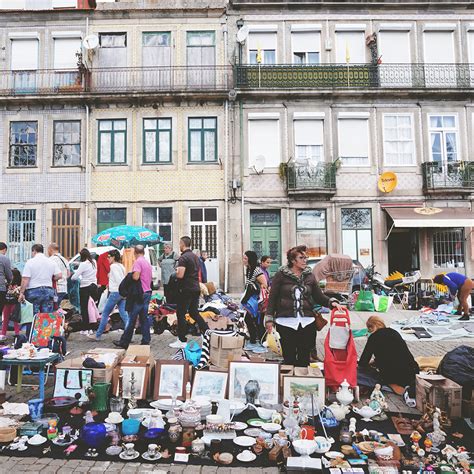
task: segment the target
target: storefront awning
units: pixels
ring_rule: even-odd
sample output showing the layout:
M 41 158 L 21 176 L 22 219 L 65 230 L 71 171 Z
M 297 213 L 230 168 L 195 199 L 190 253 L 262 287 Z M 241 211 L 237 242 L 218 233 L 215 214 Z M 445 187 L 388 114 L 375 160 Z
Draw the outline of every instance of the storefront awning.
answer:
M 399 228 L 428 228 L 457 227 L 474 227 L 474 212 L 466 208 L 442 208 L 441 212 L 429 215 L 426 215 L 415 212 L 414 208 L 385 208 L 385 211 L 389 214 L 393 221 L 393 226 Z

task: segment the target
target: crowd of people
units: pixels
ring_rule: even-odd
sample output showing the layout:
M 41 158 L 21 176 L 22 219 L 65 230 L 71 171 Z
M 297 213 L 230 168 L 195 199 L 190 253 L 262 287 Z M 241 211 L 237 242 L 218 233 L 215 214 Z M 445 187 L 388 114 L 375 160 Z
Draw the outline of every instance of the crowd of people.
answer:
M 148 309 L 152 293 L 152 266 L 145 257 L 145 248 L 140 245 L 134 246 L 134 263 L 129 274 L 121 262 L 121 253 L 115 249 L 103 253 L 96 259 L 86 247 L 81 250 L 79 266 L 73 272 L 56 243 L 50 243 L 45 254 L 42 244 L 33 245 L 31 258 L 26 262 L 22 274 L 12 266 L 7 255 L 7 245 L 0 241 L 0 313 L 3 318 L 0 339 L 5 339 L 10 321 L 21 303 L 28 301 L 33 307 L 33 314 L 54 311 L 68 295 L 68 280 L 78 283 L 82 334 L 97 341 L 101 340 L 113 311 L 116 307 L 125 328 L 119 340 L 112 342 L 123 349 L 131 343 L 138 320 L 141 328 L 141 345 L 149 345 L 151 340 Z M 287 251 L 287 262 L 270 277 L 271 257 L 266 254 L 259 259 L 253 250 L 246 251 L 243 256 L 245 283 L 241 304 L 248 333 L 245 349 L 257 353 L 266 352 L 262 342 L 267 333 L 277 331 L 285 364 L 304 367 L 310 363 L 310 357 L 316 346 L 317 328 L 315 306 L 343 310 L 338 300 L 325 295 L 307 262 L 308 258 L 306 246 L 296 246 Z M 178 339 L 169 346 L 179 349 L 187 347 L 187 313 L 193 319 L 202 335 L 209 327 L 199 312 L 201 284 L 208 281 L 206 262 L 208 255 L 204 249 L 198 255 L 193 251 L 190 237 L 184 236 L 179 241 L 179 252 L 174 251 L 171 245 L 167 243 L 158 259 L 165 300 L 171 297 L 171 290 L 179 293 L 176 303 Z M 359 361 L 359 384 L 370 386 L 378 383 L 391 387 L 397 394 L 407 393 L 407 387 L 414 387 L 415 376 L 419 369 L 410 351 L 398 332 L 386 327 L 381 317 L 373 316 L 367 320 L 368 341 Z M 469 318 L 467 296 L 472 288 L 472 281 L 462 275 L 449 273 L 434 277 L 434 282 L 447 285 L 453 295 L 457 295 L 462 319 Z M 91 300 L 97 305 L 102 296 L 105 302 L 97 329 L 93 332 L 90 318 Z M 19 320 L 15 317 L 13 327 L 15 336 L 21 334 Z

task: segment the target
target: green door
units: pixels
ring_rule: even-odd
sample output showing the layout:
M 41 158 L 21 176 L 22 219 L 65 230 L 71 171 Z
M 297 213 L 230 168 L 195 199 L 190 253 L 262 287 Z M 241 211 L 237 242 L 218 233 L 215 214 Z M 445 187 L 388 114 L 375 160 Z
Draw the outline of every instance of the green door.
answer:
M 282 264 L 281 249 L 280 213 L 271 211 L 251 211 L 251 227 L 250 231 L 251 247 L 257 254 L 259 258 L 263 255 L 269 255 L 273 261 L 269 270 L 272 276 Z

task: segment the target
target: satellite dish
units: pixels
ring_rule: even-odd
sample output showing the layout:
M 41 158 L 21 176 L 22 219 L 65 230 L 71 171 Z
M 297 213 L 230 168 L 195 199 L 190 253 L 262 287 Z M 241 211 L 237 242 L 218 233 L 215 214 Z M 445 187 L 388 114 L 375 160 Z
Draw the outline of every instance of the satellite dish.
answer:
M 248 36 L 249 32 L 249 27 L 246 25 L 244 25 L 238 30 L 237 35 L 237 41 L 241 44 L 243 44 L 246 40 Z
M 85 37 L 82 43 L 84 48 L 87 50 L 95 50 L 99 45 L 99 38 L 98 36 L 94 34 L 90 34 Z
M 396 174 L 392 172 L 388 171 L 389 172 L 385 172 L 381 175 L 380 176 L 378 180 L 378 186 L 379 190 L 385 193 L 389 193 L 393 191 L 396 187 L 398 183 L 398 179 Z
M 255 159 L 254 165 L 253 167 L 255 171 L 257 174 L 261 174 L 264 171 L 266 163 L 266 160 L 265 156 L 261 155 L 258 155 Z

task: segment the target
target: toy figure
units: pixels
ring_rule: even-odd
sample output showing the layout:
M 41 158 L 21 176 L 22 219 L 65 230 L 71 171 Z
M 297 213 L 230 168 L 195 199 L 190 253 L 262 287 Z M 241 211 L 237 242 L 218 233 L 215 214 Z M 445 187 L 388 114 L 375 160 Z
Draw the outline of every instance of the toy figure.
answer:
M 47 431 L 47 438 L 51 440 L 57 437 L 58 436 L 57 421 L 56 419 L 49 419 L 48 422 L 49 427 Z
M 426 437 L 424 441 L 425 451 L 430 454 L 433 443 L 429 437 Z
M 382 410 L 386 410 L 388 407 L 388 405 L 385 398 L 381 390 L 381 385 L 376 383 L 375 387 L 370 396 L 370 402 L 374 401 L 378 402 L 379 405 Z M 369 406 L 371 406 L 370 404 L 369 402 Z
M 412 449 L 415 453 L 419 448 L 419 442 L 421 438 L 421 434 L 417 431 L 413 431 L 411 435 L 410 434 L 410 438 L 413 444 L 412 445 Z

